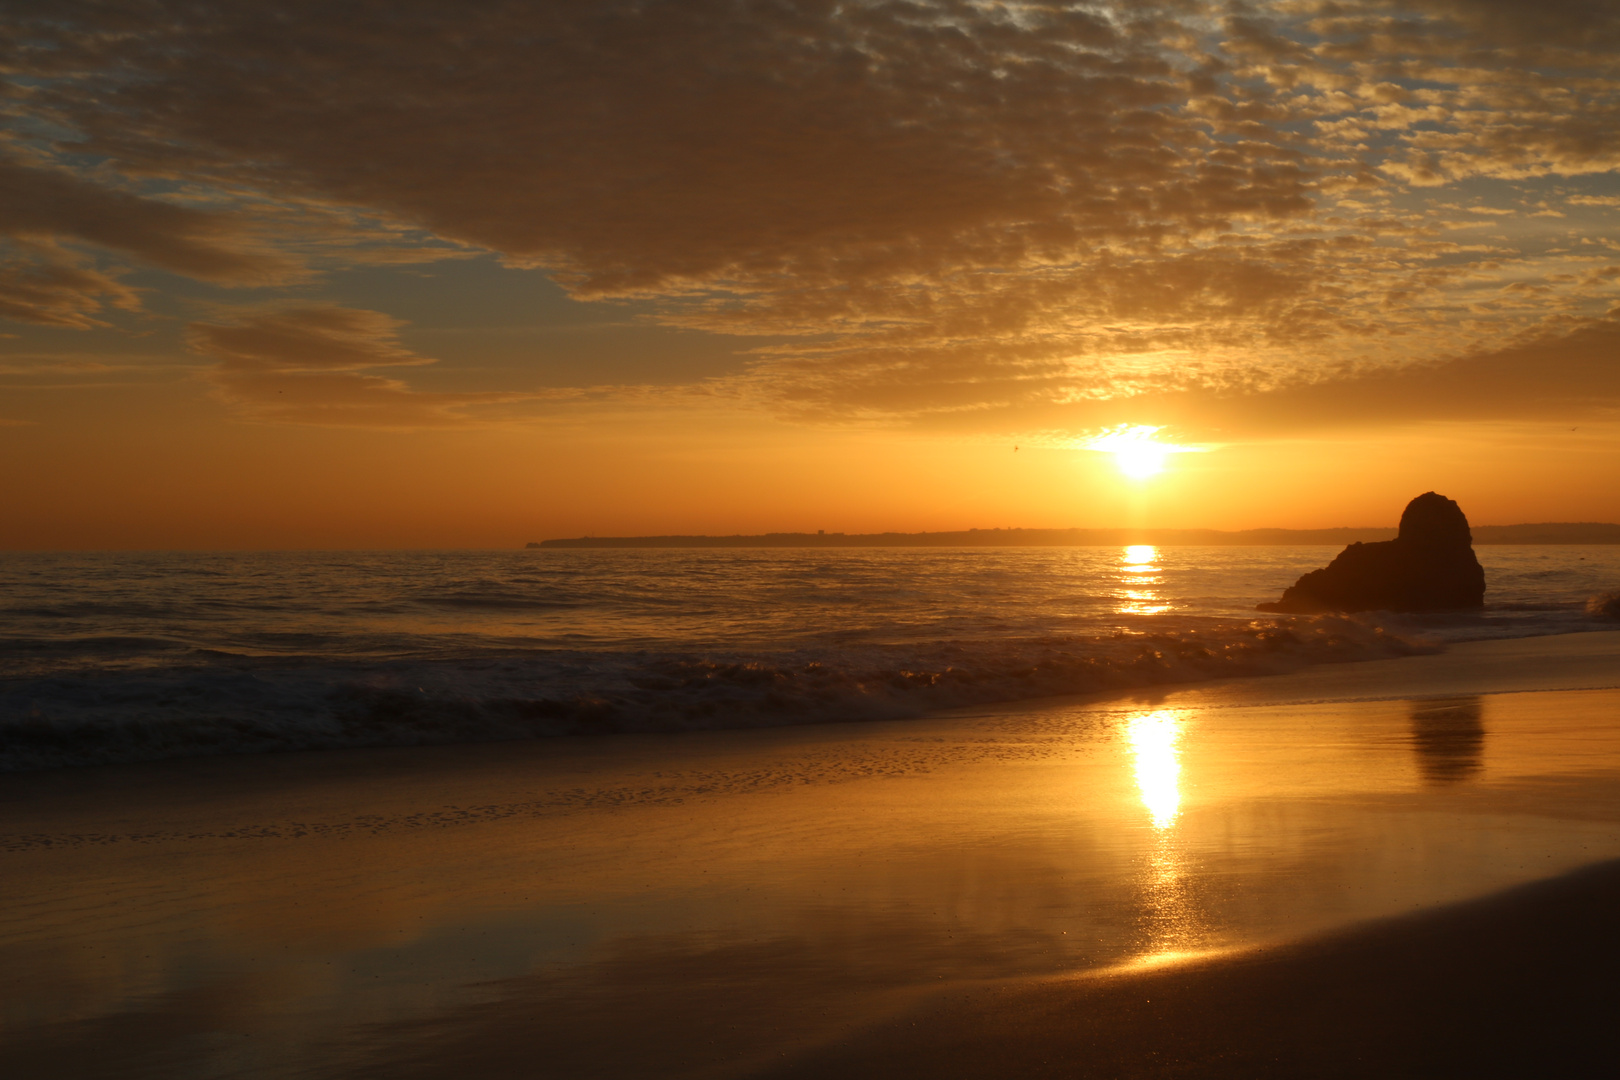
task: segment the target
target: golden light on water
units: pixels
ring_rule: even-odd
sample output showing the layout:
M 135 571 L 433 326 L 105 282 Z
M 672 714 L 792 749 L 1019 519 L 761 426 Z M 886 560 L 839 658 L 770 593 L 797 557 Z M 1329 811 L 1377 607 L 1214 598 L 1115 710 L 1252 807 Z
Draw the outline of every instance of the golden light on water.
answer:
M 1159 614 L 1170 610 L 1170 605 L 1160 602 L 1161 598 L 1155 592 L 1143 590 L 1127 590 L 1124 594 L 1124 601 L 1117 610 L 1119 614 L 1142 615 Z
M 1170 610 L 1170 605 L 1164 602 L 1160 594 L 1150 587 L 1158 583 L 1158 549 L 1151 545 L 1131 545 L 1124 549 L 1121 559 L 1120 573 L 1122 573 L 1120 594 L 1123 602 L 1115 609 L 1118 614 L 1139 615 L 1157 614 Z
M 1157 558 L 1157 547 L 1150 545 L 1130 545 L 1125 548 L 1122 560 L 1128 567 L 1150 567 Z
M 1126 735 L 1134 757 L 1134 772 L 1142 803 L 1148 810 L 1155 830 L 1167 830 L 1174 824 L 1180 805 L 1179 778 L 1180 774 L 1179 743 L 1183 724 L 1172 710 L 1162 710 L 1133 717 L 1127 724 Z

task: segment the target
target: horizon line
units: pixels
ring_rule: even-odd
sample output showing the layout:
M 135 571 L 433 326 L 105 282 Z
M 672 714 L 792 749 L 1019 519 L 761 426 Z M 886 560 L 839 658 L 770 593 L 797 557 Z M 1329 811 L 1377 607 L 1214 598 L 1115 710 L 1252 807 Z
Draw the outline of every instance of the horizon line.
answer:
M 529 541 L 525 548 L 615 547 L 794 546 L 945 546 L 961 542 L 976 547 L 988 540 L 1024 542 L 1019 546 L 1117 546 L 1135 539 L 1171 546 L 1193 542 L 1255 546 L 1374 541 L 1392 538 L 1399 531 L 1395 525 L 1297 529 L 1266 527 L 1238 530 L 1145 527 L 1065 528 L 1002 527 L 910 532 L 891 531 L 858 533 L 807 531 L 720 534 L 658 534 L 634 536 L 587 536 Z M 1475 544 L 1620 544 L 1620 524 L 1601 522 L 1543 522 L 1470 526 Z

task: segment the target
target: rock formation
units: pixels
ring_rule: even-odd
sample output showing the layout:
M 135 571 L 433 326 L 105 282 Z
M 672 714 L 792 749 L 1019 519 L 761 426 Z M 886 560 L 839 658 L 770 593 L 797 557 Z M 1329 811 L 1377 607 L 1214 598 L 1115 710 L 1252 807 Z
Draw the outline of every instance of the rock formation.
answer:
M 1472 539 L 1467 520 L 1456 502 L 1430 491 L 1410 501 L 1402 516 L 1396 540 L 1351 544 L 1326 567 L 1303 575 L 1277 602 L 1258 604 L 1258 610 L 1293 613 L 1372 610 L 1425 611 L 1482 607 L 1485 589 L 1484 572 L 1472 550 Z

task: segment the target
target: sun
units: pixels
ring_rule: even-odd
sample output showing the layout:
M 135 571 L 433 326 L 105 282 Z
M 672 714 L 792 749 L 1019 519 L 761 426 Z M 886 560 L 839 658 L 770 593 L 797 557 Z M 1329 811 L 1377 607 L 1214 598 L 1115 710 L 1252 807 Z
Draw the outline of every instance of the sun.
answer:
M 1149 442 L 1143 442 L 1137 445 L 1127 446 L 1113 451 L 1117 465 L 1121 472 L 1134 479 L 1144 479 L 1163 471 L 1169 450 L 1161 445 Z
M 1112 454 L 1121 473 L 1133 480 L 1144 480 L 1164 471 L 1169 454 L 1189 451 L 1195 448 L 1157 441 L 1155 436 L 1162 428 L 1146 425 L 1119 425 L 1083 443 L 1081 448 Z

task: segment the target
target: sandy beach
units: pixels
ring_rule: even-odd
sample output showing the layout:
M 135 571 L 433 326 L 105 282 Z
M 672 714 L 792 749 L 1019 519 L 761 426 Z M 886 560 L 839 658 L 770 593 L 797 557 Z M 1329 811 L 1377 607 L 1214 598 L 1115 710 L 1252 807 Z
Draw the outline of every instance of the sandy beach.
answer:
M 1153 969 L 960 990 L 894 1021 L 764 1075 L 776 1077 L 870 1076 L 897 1077 L 1509 1077 L 1606 1075 L 1613 1066 L 1613 1025 L 1620 998 L 1612 976 L 1620 957 L 1620 932 L 1613 917 L 1620 900 L 1620 863 L 1610 862 L 1479 900 L 1298 943 L 1243 951 L 1232 956 Z
M 1 994 L 0 1070 L 17 1077 L 456 1076 L 1042 1075 L 1430 1075 L 1526 1074 L 1517 1061 L 1572 1061 L 1594 1045 L 1616 942 L 1608 925 L 1620 871 L 1597 865 L 1620 857 L 1620 633 L 1459 644 L 1445 653 L 1154 691 L 1151 695 L 1043 702 L 895 723 L 189 760 L 0 777 L 0 959 L 11 976 Z

